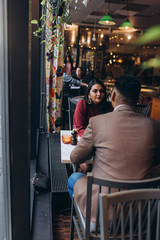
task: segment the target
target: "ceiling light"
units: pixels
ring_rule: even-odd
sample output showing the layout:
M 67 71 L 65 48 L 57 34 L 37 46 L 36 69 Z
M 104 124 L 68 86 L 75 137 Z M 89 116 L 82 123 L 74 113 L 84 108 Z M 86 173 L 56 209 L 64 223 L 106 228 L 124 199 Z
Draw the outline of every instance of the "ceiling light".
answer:
M 101 18 L 98 23 L 104 25 L 115 25 L 115 23 L 112 17 L 108 14 L 109 12 L 110 1 L 109 0 L 108 9 L 106 15 Z
M 104 25 L 115 25 L 115 23 L 112 17 L 108 14 L 107 14 L 101 18 L 98 23 Z
M 119 28 L 120 30 L 131 31 L 135 30 L 135 29 L 129 20 L 128 18 L 127 20 L 122 23 Z

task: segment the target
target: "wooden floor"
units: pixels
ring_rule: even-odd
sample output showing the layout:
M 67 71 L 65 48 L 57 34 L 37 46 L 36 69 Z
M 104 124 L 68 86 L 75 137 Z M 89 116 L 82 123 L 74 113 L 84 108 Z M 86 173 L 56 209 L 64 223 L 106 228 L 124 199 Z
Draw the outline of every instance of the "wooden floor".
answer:
M 68 240 L 70 236 L 70 212 L 69 212 L 65 214 L 56 214 L 53 218 L 53 239 L 56 240 Z M 75 232 L 74 240 L 78 240 L 78 237 L 76 231 Z
M 69 240 L 70 232 L 70 222 L 71 214 L 70 210 L 71 204 L 70 197 L 69 199 L 68 193 L 57 193 L 55 194 L 53 193 L 53 232 L 53 240 Z M 78 240 L 78 237 L 76 232 L 75 230 L 75 235 L 74 240 Z

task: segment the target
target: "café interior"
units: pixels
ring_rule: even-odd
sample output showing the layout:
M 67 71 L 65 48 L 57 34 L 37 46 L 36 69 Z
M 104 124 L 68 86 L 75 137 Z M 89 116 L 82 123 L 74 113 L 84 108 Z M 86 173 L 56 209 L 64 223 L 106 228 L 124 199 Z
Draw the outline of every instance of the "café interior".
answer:
M 101 201 L 97 207 L 98 211 L 97 215 L 98 219 L 95 233 L 90 233 L 90 214 L 89 210 L 85 223 L 75 200 L 71 200 L 68 193 L 67 182 L 70 175 L 80 170 L 70 161 L 70 154 L 74 147 L 71 143 L 66 144 L 61 137 L 70 135 L 73 128 L 73 118 L 75 109 L 78 102 L 82 98 L 81 87 L 70 86 L 63 90 L 63 100 L 60 104 L 60 109 L 62 120 L 60 124 L 58 118 L 56 129 L 49 129 L 47 125 L 47 112 L 52 109 L 47 102 L 47 85 L 46 81 L 45 48 L 43 44 L 33 36 L 34 26 L 25 22 L 42 15 L 40 1 L 24 1 L 21 6 L 24 19 L 22 26 L 18 18 L 18 10 L 14 8 L 10 0 L 8 4 L 9 8 L 9 28 L 6 27 L 9 39 L 8 46 L 8 53 L 3 55 L 3 61 L 9 55 L 7 65 L 8 85 L 2 84 L 2 101 L 4 105 L 2 109 L 3 147 L 4 154 L 7 148 L 8 138 L 10 138 L 10 147 L 9 151 L 11 155 L 8 160 L 3 162 L 4 168 L 2 168 L 5 184 L 9 183 L 9 187 L 4 189 L 4 200 L 5 230 L 4 239 L 24 240 L 79 239 L 109 239 L 105 236 L 106 232 L 98 221 L 104 219 Z M 72 74 L 75 74 L 77 66 L 82 67 L 84 75 L 93 72 L 95 77 L 99 79 L 104 83 L 109 102 L 110 93 L 114 86 L 116 80 L 123 74 L 131 74 L 137 77 L 141 84 L 141 90 L 136 112 L 160 121 L 160 65 L 147 68 L 142 67 L 143 63 L 153 58 L 159 58 L 160 52 L 160 1 L 156 0 L 71 0 L 68 9 L 72 24 L 65 24 L 64 31 L 63 61 L 66 55 L 70 55 L 73 61 Z M 154 209 L 154 203 L 160 200 L 157 189 L 149 190 L 160 186 L 160 179 L 132 182 L 115 181 L 101 182 L 95 180 L 89 175 L 90 184 L 87 189 L 92 187 L 91 181 L 102 186 L 114 186 L 118 189 L 141 189 L 142 195 L 152 196 L 152 202 L 148 209 Z M 157 232 L 149 227 L 151 219 L 147 225 L 147 238 L 129 238 L 133 239 L 160 239 L 159 219 L 156 214 Z M 156 27 L 159 31 L 155 33 L 156 39 L 147 41 L 143 44 L 136 45 L 136 41 L 144 35 L 150 29 Z M 13 27 L 14 23 L 10 17 L 15 17 L 19 31 L 18 38 L 14 39 Z M 147 208 L 143 208 L 142 218 L 148 221 Z M 9 135 L 5 135 L 6 127 L 6 118 L 10 130 Z M 13 45 L 21 48 L 21 53 L 15 53 Z M 112 221 L 111 231 L 112 237 L 115 235 L 113 223 Z M 17 59 L 19 67 L 15 67 L 13 57 Z M 5 98 L 3 90 L 7 91 L 9 102 Z M 141 219 L 136 217 L 134 223 L 140 221 L 139 225 L 141 228 Z M 91 199 L 87 201 L 87 207 L 90 208 Z M 23 56 L 25 67 L 21 66 Z M 8 164 L 10 168 L 10 176 L 8 177 Z M 59 103 L 62 99 L 59 93 L 58 97 Z M 118 227 L 123 227 L 123 219 Z M 9 118 L 5 110 L 5 106 L 9 113 Z M 154 210 L 160 214 L 160 208 Z M 123 236 L 118 239 L 130 239 Z M 59 0 L 53 0 L 55 5 Z M 126 22 L 130 23 L 126 28 Z
M 77 66 L 82 67 L 84 76 L 93 71 L 95 77 L 103 81 L 108 95 L 114 86 L 115 80 L 123 74 L 133 74 L 141 81 L 141 91 L 138 104 L 137 111 L 160 121 L 160 102 L 159 98 L 160 72 L 160 68 L 150 68 L 145 70 L 141 68 L 142 63 L 159 55 L 160 47 L 160 41 L 149 42 L 140 46 L 133 48 L 134 43 L 145 33 L 147 29 L 156 25 L 160 22 L 159 13 L 159 4 L 156 0 L 151 4 L 144 0 L 140 2 L 132 0 L 125 1 L 121 0 L 105 1 L 92 0 L 88 1 L 71 1 L 69 9 L 72 21 L 72 25 L 66 24 L 64 30 L 65 41 L 64 42 L 64 57 L 69 54 L 73 61 L 73 65 L 72 74 L 74 74 Z M 62 164 L 66 164 L 68 178 L 70 173 L 78 171 L 76 165 L 67 166 L 70 162 L 70 153 L 73 148 L 66 143 L 70 139 L 63 139 L 63 137 L 71 136 L 71 131 L 74 127 L 73 122 L 74 111 L 79 100 L 82 98 L 80 89 L 76 89 L 72 85 L 66 93 L 64 88 L 64 98 L 65 102 L 64 113 L 64 119 L 63 129 L 60 134 L 61 150 L 61 160 Z M 71 219 L 74 223 L 68 225 L 68 229 L 71 229 L 66 238 L 74 239 L 81 239 L 78 231 L 82 231 L 82 238 L 89 239 L 90 233 L 87 234 L 85 230 L 81 225 L 81 220 L 76 209 L 76 200 L 74 204 L 76 214 L 78 217 L 78 222 L 81 230 L 77 230 L 74 215 Z M 64 221 L 70 219 L 70 200 L 69 205 L 65 206 L 63 202 L 59 212 L 54 216 L 53 235 L 57 239 L 59 233 L 55 230 L 63 223 L 59 224 L 55 223 L 59 220 L 59 215 L 62 211 Z M 129 27 L 123 27 L 123 24 L 128 18 L 132 25 Z M 111 21 L 100 21 L 107 14 L 111 16 Z M 75 224 L 76 231 L 73 229 Z M 74 238 L 72 236 L 74 230 Z M 53 169 L 52 172 L 56 173 Z M 71 210 L 71 215 L 73 214 Z

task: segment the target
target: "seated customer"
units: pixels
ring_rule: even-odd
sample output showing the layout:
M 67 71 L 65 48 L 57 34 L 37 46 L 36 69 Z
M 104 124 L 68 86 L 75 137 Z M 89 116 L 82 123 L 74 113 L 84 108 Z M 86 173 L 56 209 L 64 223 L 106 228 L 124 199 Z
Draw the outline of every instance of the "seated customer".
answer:
M 70 76 L 64 72 L 63 75 L 63 87 L 66 86 L 73 85 L 78 86 L 82 86 L 86 87 L 89 85 L 87 83 L 81 82 L 81 81 Z
M 83 163 L 92 156 L 94 155 L 92 170 L 93 176 L 97 177 L 113 179 L 138 180 L 151 177 L 152 165 L 160 163 L 160 123 L 155 120 L 138 113 L 134 112 L 133 106 L 137 103 L 141 87 L 140 83 L 137 78 L 131 75 L 122 75 L 115 83 L 111 98 L 112 104 L 114 108 L 113 112 L 90 118 L 89 123 L 83 135 L 77 145 L 73 150 L 71 154 L 71 160 L 73 164 L 79 164 Z M 84 217 L 86 213 L 86 207 L 85 209 L 86 200 L 87 178 L 84 173 L 73 173 L 68 180 L 68 188 L 70 196 L 72 197 L 73 189 L 75 198 Z M 94 185 L 92 189 L 92 198 L 91 221 L 96 222 L 97 190 L 98 192 L 97 186 Z
M 75 110 L 73 121 L 74 125 L 75 128 L 78 129 L 78 135 L 81 136 L 82 136 L 89 122 L 90 117 L 96 116 L 97 115 L 106 113 L 112 110 L 111 104 L 108 102 L 107 101 L 106 93 L 106 89 L 102 81 L 101 81 L 97 79 L 92 79 L 89 83 L 88 85 L 84 99 L 83 99 L 79 101 Z
M 78 136 L 82 136 L 89 122 L 90 117 L 96 116 L 97 115 L 106 113 L 113 110 L 110 103 L 106 101 L 106 89 L 102 81 L 101 81 L 97 79 L 92 79 L 89 83 L 84 99 L 83 99 L 79 101 L 75 110 L 73 121 L 74 125 L 75 128 L 78 129 Z M 89 165 L 88 165 L 84 163 L 80 165 L 81 172 L 85 173 L 88 171 Z
M 76 79 L 82 81 L 80 82 L 85 82 L 83 80 L 85 76 L 83 72 L 82 67 L 77 67 L 76 69 L 76 73 L 71 76 Z M 81 86 L 80 91 L 78 91 L 78 95 L 84 95 L 85 93 L 85 89 L 86 91 L 85 87 Z M 85 83 L 87 83 L 86 81 Z
M 77 67 L 76 69 L 76 73 L 71 76 L 75 79 L 77 79 L 82 81 L 85 76 L 81 67 Z

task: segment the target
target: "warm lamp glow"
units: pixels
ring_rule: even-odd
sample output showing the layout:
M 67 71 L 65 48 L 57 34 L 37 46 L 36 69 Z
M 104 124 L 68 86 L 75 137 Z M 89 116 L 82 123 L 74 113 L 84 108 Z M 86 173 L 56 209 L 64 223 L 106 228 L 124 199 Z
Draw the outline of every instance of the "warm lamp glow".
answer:
M 119 28 L 120 30 L 129 31 L 135 31 L 135 29 L 129 20 L 128 19 L 124 22 L 123 22 Z
M 105 16 L 100 19 L 98 23 L 104 25 L 115 25 L 115 23 L 112 17 L 108 14 L 105 15 Z

